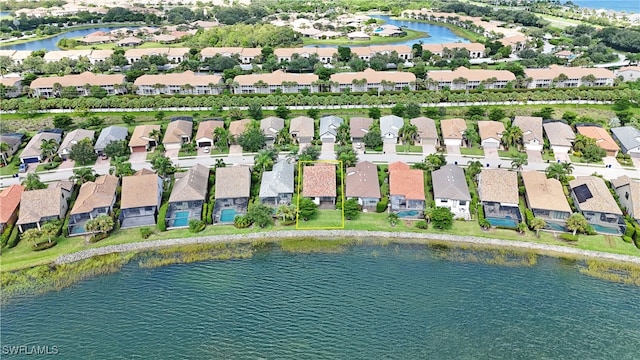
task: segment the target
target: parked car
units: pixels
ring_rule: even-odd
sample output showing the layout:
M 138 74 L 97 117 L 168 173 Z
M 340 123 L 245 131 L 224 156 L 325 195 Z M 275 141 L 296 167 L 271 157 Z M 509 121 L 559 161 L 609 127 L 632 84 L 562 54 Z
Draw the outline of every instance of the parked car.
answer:
M 210 147 L 205 147 L 203 151 L 205 154 L 209 153 L 210 151 Z
M 21 173 L 22 173 L 26 172 L 27 168 L 27 165 L 23 163 L 20 163 L 18 171 Z

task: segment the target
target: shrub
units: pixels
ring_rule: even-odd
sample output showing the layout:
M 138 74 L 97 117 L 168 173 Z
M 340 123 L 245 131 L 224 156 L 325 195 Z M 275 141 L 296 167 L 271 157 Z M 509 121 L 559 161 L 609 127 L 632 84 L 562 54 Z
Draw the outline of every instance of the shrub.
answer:
M 105 239 L 109 236 L 108 233 L 97 233 L 90 237 L 89 242 L 91 243 L 95 243 L 101 240 Z
M 563 233 L 559 235 L 560 239 L 567 241 L 576 241 L 578 240 L 578 236 L 576 235 L 565 233 Z
M 428 229 L 428 223 L 424 220 L 420 220 L 415 223 L 415 227 L 419 229 Z
M 388 200 L 386 197 L 384 198 L 376 204 L 376 212 L 378 213 L 382 213 L 386 211 L 388 206 Z
M 193 219 L 189 221 L 189 231 L 193 233 L 197 233 L 203 231 L 206 225 L 204 221 L 195 219 Z
M 17 226 L 12 228 L 12 230 L 8 240 L 7 245 L 8 248 L 12 248 L 16 246 L 20 239 L 19 233 L 19 229 Z
M 166 215 L 168 208 L 168 203 L 166 203 L 162 205 L 161 206 L 158 213 L 157 226 L 159 231 L 166 231 Z
M 625 242 L 629 243 L 633 243 L 633 239 L 631 237 L 624 235 L 626 236 L 622 236 L 622 240 Z
M 531 223 L 534 218 L 534 214 L 533 214 L 532 210 L 528 209 L 525 209 L 525 218 L 526 222 L 530 229 L 531 229 Z
M 239 215 L 234 218 L 234 226 L 237 228 L 246 228 L 252 225 L 251 220 L 248 216 L 244 215 Z
M 152 230 L 148 227 L 144 227 L 139 229 L 141 237 L 144 239 L 148 239 L 152 234 Z
M 208 210 L 207 215 L 206 213 L 206 218 L 205 220 L 207 224 L 213 224 L 213 212 L 215 204 L 215 199 L 210 202 L 210 203 L 207 210 Z
M 6 246 L 9 240 L 11 234 L 13 230 L 13 224 L 9 224 L 6 228 L 1 237 L 1 245 L 2 247 Z
M 626 228 L 624 236 L 631 238 L 633 238 L 634 234 L 635 234 L 636 230 L 633 224 L 627 221 L 626 222 Z
M 68 237 L 69 236 L 68 229 L 69 226 L 70 216 L 68 213 L 67 216 L 65 218 L 62 229 L 62 233 L 64 237 Z M 72 208 L 72 206 L 69 207 Z
M 37 243 L 35 247 L 32 247 L 32 251 L 40 251 L 48 249 L 53 247 L 57 245 L 57 241 L 54 239 L 53 238 L 50 242 L 48 241 Z

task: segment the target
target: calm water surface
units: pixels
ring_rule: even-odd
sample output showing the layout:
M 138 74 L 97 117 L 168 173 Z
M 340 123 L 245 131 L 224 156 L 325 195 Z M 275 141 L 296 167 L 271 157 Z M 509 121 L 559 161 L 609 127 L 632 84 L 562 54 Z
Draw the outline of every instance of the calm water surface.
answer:
M 274 250 L 257 254 L 252 259 L 195 263 L 145 270 L 132 263 L 119 273 L 95 278 L 63 291 L 18 300 L 2 307 L 2 346 L 25 345 L 56 346 L 63 359 L 178 359 L 191 358 L 214 359 L 325 359 L 329 358 L 352 359 L 478 359 L 482 358 L 537 359 L 637 359 L 640 352 L 640 288 L 601 281 L 581 275 L 573 265 L 564 265 L 558 260 L 541 257 L 534 267 L 508 267 L 444 260 L 423 246 L 392 245 L 387 247 L 357 246 L 341 254 L 291 255 Z
M 573 3 L 581 7 L 596 9 L 602 9 L 640 13 L 640 1 L 636 0 L 572 0 Z
M 57 45 L 58 41 L 63 38 L 75 38 L 84 36 L 97 31 L 110 31 L 119 27 L 96 27 L 94 28 L 75 30 L 57 35 L 51 38 L 45 39 L 24 43 L 0 47 L 2 49 L 25 50 L 34 51 L 44 49 L 48 51 L 56 50 L 60 50 Z M 130 26 L 126 28 L 136 28 Z

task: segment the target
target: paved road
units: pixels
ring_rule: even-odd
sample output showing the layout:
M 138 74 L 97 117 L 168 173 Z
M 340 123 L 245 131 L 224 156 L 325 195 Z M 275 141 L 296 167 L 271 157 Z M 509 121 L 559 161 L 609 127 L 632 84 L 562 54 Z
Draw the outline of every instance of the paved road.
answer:
M 188 168 L 197 164 L 213 167 L 217 159 L 223 159 L 226 164 L 231 165 L 239 164 L 244 165 L 253 165 L 254 154 L 243 154 L 230 156 L 200 156 L 188 158 L 173 159 L 174 163 L 181 168 Z M 618 166 L 606 169 L 603 165 L 574 164 L 573 176 L 584 176 L 596 173 L 601 175 L 607 179 L 612 179 L 625 175 L 640 180 L 640 170 Z M 473 161 L 479 161 L 488 168 L 500 168 L 511 169 L 511 159 L 489 159 L 482 157 L 466 156 L 459 154 L 446 154 L 447 163 L 453 163 L 464 166 Z M 407 163 L 416 163 L 424 160 L 424 155 L 418 154 L 358 154 L 358 159 L 380 164 L 390 163 L 400 161 Z M 73 169 L 62 169 L 38 173 L 43 182 L 51 182 L 70 178 L 73 174 Z M 524 166 L 524 170 L 544 171 L 550 165 L 545 162 L 532 162 Z M 0 187 L 4 187 L 19 183 L 25 175 L 21 174 L 20 178 L 5 177 L 0 179 Z M 144 168 L 151 168 L 150 164 L 145 161 L 132 162 L 132 169 L 137 170 Z M 105 174 L 109 173 L 109 166 L 105 165 L 94 167 L 97 174 Z M 288 155 L 283 153 L 279 157 L 283 159 Z

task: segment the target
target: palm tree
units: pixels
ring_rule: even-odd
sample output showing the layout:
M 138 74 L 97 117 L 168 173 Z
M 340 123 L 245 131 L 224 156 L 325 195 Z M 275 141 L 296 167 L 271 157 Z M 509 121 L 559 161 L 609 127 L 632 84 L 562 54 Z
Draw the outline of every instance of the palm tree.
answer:
M 547 178 L 554 178 L 559 181 L 563 182 L 566 180 L 567 172 L 567 171 L 562 163 L 553 163 L 548 166 L 545 170 L 545 175 L 546 173 Z
M 41 145 L 41 156 L 44 158 L 48 159 L 54 155 L 58 150 L 59 146 L 58 142 L 54 139 L 43 139 Z
M 511 164 L 512 168 L 517 169 L 517 171 L 521 171 L 523 167 L 523 166 L 528 165 L 528 162 L 527 155 L 523 153 L 519 153 L 515 155 L 515 156 L 512 160 Z
M 587 221 L 584 216 L 580 213 L 574 213 L 567 219 L 566 223 L 567 229 L 572 230 L 574 237 L 578 231 L 582 232 L 586 232 L 589 226 Z
M 517 146 L 518 142 L 522 139 L 523 133 L 521 129 L 517 126 L 512 126 L 503 133 L 502 138 L 503 145 L 504 145 L 506 150 L 508 150 L 510 146 Z
M 261 149 L 254 157 L 254 169 L 258 170 L 261 173 L 265 171 L 270 171 L 273 166 L 275 160 L 273 155 L 275 155 L 277 159 L 277 154 L 271 149 Z
M 111 165 L 115 166 L 110 171 L 113 175 L 118 177 L 134 175 L 134 171 L 130 163 L 126 159 L 126 157 L 119 157 L 117 156 L 111 159 Z
M 295 219 L 296 213 L 296 209 L 294 205 L 281 205 L 277 208 L 276 213 L 277 217 L 281 217 L 283 222 L 288 220 L 290 221 L 294 219 Z
M 418 130 L 416 125 L 410 123 L 404 125 L 399 129 L 398 134 L 403 144 L 409 143 L 407 144 L 413 145 L 414 141 L 418 134 Z
M 96 173 L 95 172 L 92 168 L 88 167 L 81 167 L 83 168 L 78 168 L 73 170 L 74 175 L 69 178 L 69 180 L 74 181 L 76 184 L 81 185 L 85 183 L 90 181 L 94 181 L 96 177 Z
M 219 127 L 214 130 L 213 139 L 213 145 L 220 150 L 225 150 L 228 148 L 231 138 L 230 132 L 228 130 L 223 127 Z
M 41 181 L 38 175 L 34 173 L 31 173 L 26 176 L 26 178 L 22 181 L 21 185 L 25 186 L 25 190 L 28 191 L 34 190 L 43 189 L 47 187 L 47 185 L 42 182 Z
M 156 155 L 151 161 L 152 168 L 160 177 L 165 178 L 169 175 L 175 173 L 176 169 L 174 165 L 171 160 L 167 157 L 163 155 Z
M 532 229 L 536 231 L 536 237 L 540 236 L 539 235 L 539 230 L 543 229 L 546 225 L 546 224 L 545 220 L 539 217 L 535 217 L 531 220 L 530 224 Z
M 162 137 L 162 132 L 156 128 L 149 133 L 149 137 L 153 139 L 155 142 L 156 146 L 159 144 Z
M 274 141 L 276 145 L 287 145 L 291 144 L 292 141 L 291 136 L 287 128 L 282 128 L 277 133 Z
M 217 158 L 214 167 L 216 169 L 222 167 L 226 167 L 226 164 L 223 159 Z
M 471 147 L 476 144 L 479 144 L 481 139 L 475 127 L 469 127 L 464 131 L 463 136 L 467 143 L 467 145 Z

